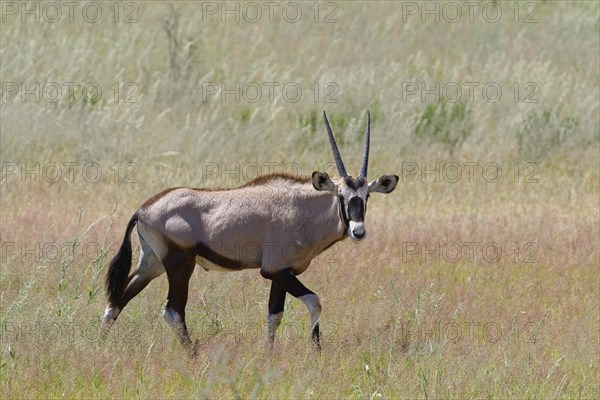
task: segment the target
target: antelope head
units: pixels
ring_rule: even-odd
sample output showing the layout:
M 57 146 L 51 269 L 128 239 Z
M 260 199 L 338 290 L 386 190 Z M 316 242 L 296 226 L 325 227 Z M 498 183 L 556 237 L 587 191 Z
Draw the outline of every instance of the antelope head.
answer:
M 315 189 L 321 191 L 329 191 L 334 193 L 338 196 L 340 213 L 348 234 L 353 240 L 361 240 L 366 237 L 365 216 L 370 193 L 375 192 L 387 194 L 393 191 L 399 179 L 398 175 L 384 175 L 377 179 L 369 182 L 367 178 L 370 137 L 370 112 L 367 113 L 367 121 L 364 142 L 362 165 L 358 177 L 354 178 L 347 173 L 325 112 L 322 112 L 336 165 L 341 179 L 335 182 L 324 172 L 313 172 L 312 177 L 312 182 Z

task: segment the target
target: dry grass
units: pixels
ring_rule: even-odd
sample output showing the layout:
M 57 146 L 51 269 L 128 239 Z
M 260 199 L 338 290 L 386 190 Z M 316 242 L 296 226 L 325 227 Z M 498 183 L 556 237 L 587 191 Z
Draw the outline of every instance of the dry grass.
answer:
M 402 7 L 393 3 L 339 3 L 338 24 L 313 23 L 312 14 L 293 25 L 277 17 L 275 23 L 220 23 L 217 16 L 202 24 L 201 7 L 188 2 L 174 5 L 180 13 L 177 37 L 180 49 L 171 62 L 162 20 L 172 14 L 168 2 L 139 3 L 138 23 L 39 23 L 21 23 L 12 18 L 1 24 L 2 82 L 99 82 L 104 94 L 98 103 L 33 101 L 10 95 L 2 104 L 2 171 L 0 303 L 0 397 L 5 398 L 192 398 L 344 398 L 596 398 L 600 396 L 599 189 L 599 54 L 599 8 L 597 3 L 538 2 L 537 24 L 514 23 L 507 3 L 501 3 L 506 17 L 498 23 L 420 23 L 418 16 L 402 23 Z M 187 321 L 193 336 L 202 344 L 199 359 L 189 362 L 160 315 L 166 296 L 166 277 L 159 278 L 126 308 L 106 340 L 98 339 L 99 318 L 105 305 L 102 286 L 106 262 L 121 239 L 127 219 L 145 198 L 168 186 L 234 186 L 253 176 L 249 163 L 297 166 L 306 174 L 331 160 L 319 113 L 328 110 L 349 170 L 358 166 L 364 110 L 370 109 L 374 117 L 371 174 L 396 173 L 403 179 L 390 196 L 373 196 L 367 219 L 369 239 L 357 245 L 345 241 L 321 255 L 301 278 L 323 300 L 323 352 L 318 356 L 308 344 L 308 314 L 299 301 L 289 298 L 274 355 L 265 350 L 268 285 L 254 270 L 228 275 L 198 270 L 192 279 Z M 503 99 L 493 104 L 478 96 L 471 102 L 421 102 L 418 95 L 403 101 L 403 82 L 439 82 L 496 82 L 503 88 Z M 223 81 L 231 87 L 236 82 L 299 82 L 304 92 L 299 102 L 289 103 L 279 95 L 272 103 L 264 96 L 257 103 L 212 97 L 202 102 L 203 83 Z M 463 176 L 457 183 L 431 175 L 410 175 L 411 168 L 446 166 L 454 161 L 462 166 Z M 514 102 L 510 84 L 538 84 L 537 103 Z M 135 83 L 138 103 L 114 103 L 110 85 Z M 485 182 L 481 167 L 494 161 L 504 172 L 499 182 Z M 104 176 L 96 182 L 86 181 L 81 168 L 92 161 L 100 166 Z M 53 162 L 63 165 L 63 179 L 51 184 L 42 169 Z M 239 175 L 208 174 L 209 168 L 222 163 L 230 169 L 240 162 Z M 336 82 L 338 103 L 323 103 L 326 82 Z M 503 253 L 494 263 L 481 250 L 494 242 Z M 21 177 L 22 165 L 40 164 L 40 172 Z M 472 183 L 466 175 L 468 162 L 478 162 Z M 319 81 L 321 96 L 316 103 L 309 85 Z M 67 175 L 66 162 L 77 162 L 72 179 Z M 531 170 L 537 182 L 524 183 Z M 456 259 L 452 250 L 458 246 L 464 253 Z

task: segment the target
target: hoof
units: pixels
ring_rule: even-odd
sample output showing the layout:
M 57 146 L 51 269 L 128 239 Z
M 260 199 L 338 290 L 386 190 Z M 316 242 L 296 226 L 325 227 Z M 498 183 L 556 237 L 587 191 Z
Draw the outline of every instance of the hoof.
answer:
M 200 343 L 198 339 L 197 339 L 193 342 L 190 341 L 189 345 L 186 346 L 189 358 L 192 360 L 196 360 L 200 352 Z

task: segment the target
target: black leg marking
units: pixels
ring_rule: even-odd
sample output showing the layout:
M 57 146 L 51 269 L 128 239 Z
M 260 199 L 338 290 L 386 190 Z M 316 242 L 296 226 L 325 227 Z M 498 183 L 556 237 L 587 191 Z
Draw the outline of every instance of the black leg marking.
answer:
M 145 255 L 144 254 L 137 268 L 132 275 L 128 277 L 128 283 L 123 295 L 120 300 L 119 308 L 122 310 L 126 305 L 154 279 L 159 276 L 164 272 L 157 257 L 153 254 L 149 256 Z
M 277 283 L 274 280 L 271 285 L 270 295 L 269 300 L 269 314 L 276 314 L 284 311 L 284 306 L 286 294 L 286 290 Z
M 304 302 L 309 310 L 311 317 L 311 337 L 317 348 L 320 349 L 320 345 L 319 328 L 318 324 L 321 312 L 321 306 L 317 295 L 302 284 L 294 274 L 291 268 L 289 268 L 274 273 L 266 272 L 261 270 L 261 275 L 266 278 L 271 280 L 290 294 Z
M 168 301 L 164 312 L 164 316 L 167 322 L 177 336 L 183 347 L 193 352 L 193 345 L 189 335 L 185 321 L 185 309 L 188 297 L 189 285 L 189 281 L 194 270 L 195 263 L 193 255 L 190 255 L 181 251 L 170 251 L 163 261 L 167 275 L 169 284 Z
M 272 281 L 269 299 L 268 327 L 269 343 L 272 348 L 273 342 L 274 344 L 275 333 L 281 322 L 283 315 L 286 294 L 286 290 L 274 281 Z
M 267 279 L 269 279 L 275 282 L 287 292 L 297 298 L 307 294 L 315 294 L 301 283 L 298 279 L 293 273 L 292 268 L 286 268 L 286 269 L 273 273 L 265 272 L 261 270 L 261 275 Z
M 314 326 L 311 337 L 313 342 L 318 350 L 321 350 L 320 338 L 319 323 L 317 322 Z

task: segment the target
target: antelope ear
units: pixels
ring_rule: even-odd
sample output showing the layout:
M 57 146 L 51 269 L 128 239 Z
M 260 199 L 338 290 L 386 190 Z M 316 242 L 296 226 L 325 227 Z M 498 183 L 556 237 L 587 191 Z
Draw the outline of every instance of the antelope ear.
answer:
M 312 183 L 314 188 L 319 191 L 336 191 L 336 187 L 332 180 L 329 177 L 327 173 L 315 171 L 312 175 Z
M 377 192 L 386 194 L 392 192 L 395 188 L 399 178 L 397 175 L 384 175 L 379 178 L 369 183 L 369 187 L 368 188 L 369 192 Z

